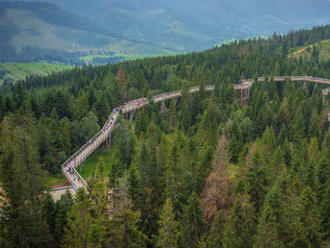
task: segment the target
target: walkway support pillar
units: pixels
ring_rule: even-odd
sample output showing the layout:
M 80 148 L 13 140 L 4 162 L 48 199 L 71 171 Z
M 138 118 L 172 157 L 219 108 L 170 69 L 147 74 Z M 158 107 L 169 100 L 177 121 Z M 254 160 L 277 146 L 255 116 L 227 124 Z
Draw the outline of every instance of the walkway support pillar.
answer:
M 247 80 L 243 81 L 242 82 L 242 83 L 238 85 L 234 86 L 234 88 L 237 92 L 239 98 L 241 102 L 242 107 L 246 106 L 248 101 L 250 89 L 252 85 L 252 82 Z
M 130 122 L 132 122 L 134 118 L 136 111 L 137 110 L 133 110 L 129 112 Z
M 166 108 L 165 101 L 162 101 L 160 107 L 160 113 L 162 114 L 166 112 Z
M 110 152 L 111 144 L 111 132 L 108 137 L 107 137 L 105 141 L 106 145 L 106 151 L 109 152 Z

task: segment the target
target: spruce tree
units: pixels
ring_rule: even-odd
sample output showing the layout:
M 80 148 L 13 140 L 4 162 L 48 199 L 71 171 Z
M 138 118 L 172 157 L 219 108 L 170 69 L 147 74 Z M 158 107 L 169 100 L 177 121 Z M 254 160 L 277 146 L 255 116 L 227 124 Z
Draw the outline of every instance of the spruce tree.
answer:
M 42 247 L 47 246 L 50 238 L 46 221 L 42 214 L 43 199 L 45 196 L 44 191 L 43 180 L 45 173 L 40 169 L 38 151 L 38 138 L 36 124 L 30 113 L 22 113 L 15 115 L 10 115 L 5 118 L 1 125 L 0 144 L 0 179 L 3 196 L 6 199 L 3 204 L 0 222 L 0 226 L 6 227 L 2 228 L 1 233 L 4 243 L 3 247 Z
M 192 247 L 190 248 L 198 247 L 201 240 L 206 230 L 206 224 L 203 217 L 202 207 L 198 196 L 194 191 L 189 198 L 187 204 L 183 210 L 182 219 L 180 220 L 181 224 L 182 244 L 185 247 Z
M 257 233 L 255 239 L 254 248 L 276 248 L 285 247 L 280 237 L 281 235 L 281 225 L 283 208 L 282 205 L 282 195 L 277 186 L 275 185 L 271 190 L 266 196 L 265 202 L 261 212 L 259 219 L 259 223 L 257 227 Z
M 68 215 L 71 210 L 74 203 L 73 200 L 71 193 L 67 190 L 65 194 L 61 196 L 60 200 L 56 202 L 55 226 L 55 229 L 53 235 L 55 240 L 58 244 L 62 244 L 63 240 L 64 231 L 67 227 L 68 223 Z
M 243 248 L 248 248 L 252 247 L 253 241 L 253 236 L 255 233 L 255 213 L 253 205 L 250 202 L 249 195 L 238 195 L 231 210 L 231 212 L 225 225 L 224 229 L 223 248 L 236 248 L 238 247 Z
M 288 216 L 291 220 L 288 227 L 289 233 L 286 235 L 289 239 L 288 243 L 290 247 L 313 248 L 322 247 L 324 234 L 322 230 L 321 219 L 319 208 L 315 192 L 309 187 L 311 186 L 306 186 L 301 192 L 300 196 L 297 200 L 296 205 L 290 205 Z
M 207 242 L 207 247 L 212 248 L 223 248 L 223 244 L 224 228 L 225 220 L 224 218 L 221 210 L 219 210 L 214 220 L 211 228 L 210 231 Z
M 141 216 L 140 212 L 133 210 L 132 202 L 129 198 L 128 189 L 128 183 L 126 178 L 120 179 L 118 184 L 114 190 L 111 201 L 112 202 L 111 211 L 111 220 L 107 231 L 109 235 L 108 244 L 111 247 L 115 247 L 120 248 L 124 247 L 141 248 L 146 247 L 147 241 L 147 237 L 139 228 L 138 223 L 140 220 Z
M 80 188 L 77 192 L 75 200 L 75 204 L 72 209 L 68 215 L 68 224 L 65 230 L 65 234 L 63 248 L 79 248 L 77 247 L 85 248 L 89 247 L 91 228 L 93 221 L 92 217 L 90 214 L 90 206 L 88 196 L 84 188 Z
M 158 234 L 157 247 L 162 248 L 176 248 L 178 247 L 179 235 L 179 224 L 176 220 L 176 219 L 172 204 L 170 199 L 168 198 L 165 203 L 163 207 L 160 215 L 159 226 Z

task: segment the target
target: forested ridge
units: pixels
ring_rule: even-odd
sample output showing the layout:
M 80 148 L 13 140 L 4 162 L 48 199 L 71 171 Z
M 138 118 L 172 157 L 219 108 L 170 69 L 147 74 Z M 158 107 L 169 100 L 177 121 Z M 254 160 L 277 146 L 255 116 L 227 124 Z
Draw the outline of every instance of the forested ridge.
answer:
M 0 247 L 227 247 L 328 247 L 330 235 L 330 139 L 328 115 L 329 97 L 323 101 L 321 91 L 325 86 L 290 82 L 272 83 L 272 76 L 291 75 L 303 75 L 330 78 L 330 60 L 319 60 L 317 46 L 313 47 L 312 60 L 296 59 L 288 56 L 292 50 L 330 38 L 330 25 L 291 33 L 284 36 L 274 34 L 271 38 L 236 42 L 203 52 L 177 56 L 139 60 L 104 66 L 78 68 L 45 77 L 29 78 L 14 85 L 2 86 L 0 97 L 0 180 L 1 184 Z M 112 109 L 127 101 L 183 88 L 183 97 L 177 102 L 167 102 L 167 112 L 159 114 L 159 104 L 151 104 L 139 111 L 133 123 L 122 117 L 116 125 L 111 147 L 116 159 L 112 161 L 99 160 L 88 182 L 88 192 L 80 188 L 74 197 L 67 193 L 56 203 L 46 192 L 45 177 L 60 173 L 60 164 L 97 132 L 106 120 Z M 242 76 L 249 78 L 268 75 L 269 83 L 253 83 L 248 104 L 243 109 L 233 87 Z M 217 85 L 213 93 L 202 91 L 189 95 L 187 89 L 198 84 L 203 88 L 207 84 Z

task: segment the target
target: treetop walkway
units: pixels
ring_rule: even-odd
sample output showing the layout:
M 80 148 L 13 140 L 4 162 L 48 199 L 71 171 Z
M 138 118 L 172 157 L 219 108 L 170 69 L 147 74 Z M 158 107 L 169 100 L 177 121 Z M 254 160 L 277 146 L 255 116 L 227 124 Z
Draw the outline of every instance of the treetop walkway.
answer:
M 131 121 L 136 110 L 143 108 L 149 104 L 148 98 L 141 98 L 136 100 L 130 101 L 120 106 L 113 109 L 102 129 L 96 134 L 76 152 L 61 165 L 62 171 L 69 183 L 72 184 L 75 190 L 82 187 L 86 189 L 88 185 L 86 182 L 77 171 L 76 168 L 83 164 L 84 161 L 103 143 L 110 137 L 116 122 L 120 114 L 131 114 Z M 275 82 L 280 82 L 289 80 L 294 81 L 300 81 L 318 83 L 330 85 L 330 80 L 320 78 L 305 76 L 282 76 L 271 78 Z M 169 92 L 157 95 L 151 98 L 151 102 L 156 103 L 161 103 L 165 105 L 165 101 L 172 99 L 176 99 L 182 96 L 183 90 L 179 90 L 177 91 Z M 247 99 L 249 95 L 249 90 L 255 80 L 249 79 L 243 79 L 240 84 L 234 86 L 234 89 L 238 91 L 240 99 Z M 196 86 L 189 88 L 189 93 L 192 94 L 200 91 L 200 86 Z M 215 85 L 206 85 L 204 89 L 206 91 L 211 91 L 215 90 Z M 322 91 L 323 96 L 330 95 L 330 87 Z M 259 77 L 257 82 L 265 82 L 267 78 L 263 77 Z

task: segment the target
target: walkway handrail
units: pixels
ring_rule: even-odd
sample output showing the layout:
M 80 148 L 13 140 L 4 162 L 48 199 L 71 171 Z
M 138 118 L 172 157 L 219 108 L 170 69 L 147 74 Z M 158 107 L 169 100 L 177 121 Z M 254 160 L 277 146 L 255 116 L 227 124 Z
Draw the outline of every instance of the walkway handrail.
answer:
M 74 170 L 75 174 L 79 177 L 82 182 L 82 183 L 84 186 L 85 187 L 89 186 L 88 185 L 86 182 L 76 170 L 74 167 Z
M 269 77 L 270 80 L 271 78 L 275 81 L 285 81 L 288 79 L 292 81 L 300 81 L 313 82 L 317 83 L 328 84 L 330 85 L 330 80 L 328 79 L 321 78 L 308 76 L 278 76 L 274 77 Z M 263 82 L 265 81 L 265 77 L 258 77 L 258 82 Z

